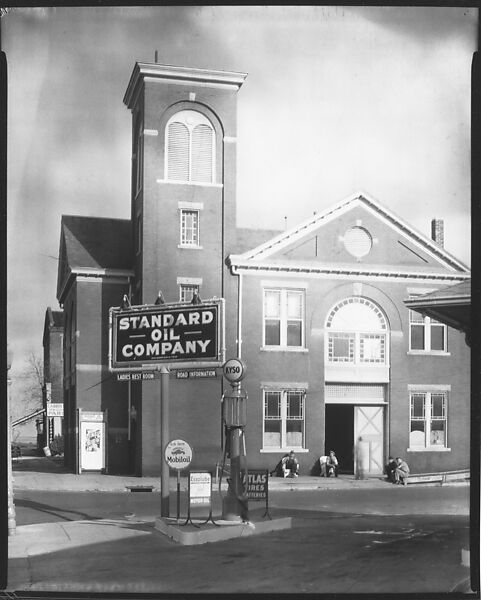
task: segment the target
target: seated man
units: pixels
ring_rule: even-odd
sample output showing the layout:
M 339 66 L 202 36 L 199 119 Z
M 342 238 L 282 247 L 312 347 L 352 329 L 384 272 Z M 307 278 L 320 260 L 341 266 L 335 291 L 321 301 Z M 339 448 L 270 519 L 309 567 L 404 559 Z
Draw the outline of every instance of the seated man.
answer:
M 324 455 L 319 458 L 320 468 L 320 476 L 323 477 L 327 477 L 327 470 L 328 458 L 330 458 L 326 455 Z
M 403 460 L 399 456 L 396 459 L 396 467 L 394 471 L 395 483 L 400 484 L 407 485 L 407 480 L 410 472 L 408 464 Z
M 332 475 L 333 475 L 338 478 L 338 471 L 339 463 L 334 451 L 331 450 L 328 457 L 327 458 L 327 475 L 328 477 Z
M 270 472 L 270 476 L 284 477 L 284 466 L 289 456 L 289 454 L 285 454 L 281 459 L 276 465 L 273 471 Z
M 284 477 L 298 477 L 299 468 L 299 464 L 294 452 L 295 451 L 291 451 L 288 456 L 283 459 L 282 466 L 284 474 Z
M 390 456 L 387 464 L 384 469 L 385 470 L 386 478 L 394 484 L 395 480 L 394 474 L 397 464 L 394 458 Z

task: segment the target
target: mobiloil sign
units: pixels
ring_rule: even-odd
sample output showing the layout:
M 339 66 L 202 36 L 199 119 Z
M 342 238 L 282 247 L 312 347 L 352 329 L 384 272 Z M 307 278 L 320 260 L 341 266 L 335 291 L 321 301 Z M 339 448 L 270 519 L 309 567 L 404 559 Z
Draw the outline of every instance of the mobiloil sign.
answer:
M 110 308 L 111 341 L 110 366 L 112 370 L 130 370 L 156 364 L 210 366 L 220 366 L 223 362 L 224 343 L 223 299 L 214 299 L 196 305 L 180 303 L 160 305 L 135 306 L 125 310 L 118 308 Z

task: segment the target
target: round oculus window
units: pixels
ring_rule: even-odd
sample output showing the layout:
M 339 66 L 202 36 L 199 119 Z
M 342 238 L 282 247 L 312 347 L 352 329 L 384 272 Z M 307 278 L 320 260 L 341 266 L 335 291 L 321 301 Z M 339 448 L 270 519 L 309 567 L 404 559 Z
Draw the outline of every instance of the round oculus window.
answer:
M 372 247 L 372 238 L 368 231 L 362 227 L 356 226 L 348 230 L 344 236 L 344 245 L 347 251 L 354 257 L 359 258 L 366 256 L 370 251 Z

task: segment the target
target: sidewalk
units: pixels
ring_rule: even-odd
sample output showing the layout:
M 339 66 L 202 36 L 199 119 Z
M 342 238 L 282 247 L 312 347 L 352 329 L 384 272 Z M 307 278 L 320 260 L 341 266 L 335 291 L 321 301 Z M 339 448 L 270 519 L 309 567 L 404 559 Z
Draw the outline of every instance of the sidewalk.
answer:
M 14 490 L 42 490 L 77 491 L 131 492 L 130 488 L 151 488 L 155 492 L 160 492 L 160 477 L 140 477 L 84 472 L 77 474 L 67 472 L 63 466 L 60 459 L 49 457 L 22 457 L 14 460 L 13 467 L 13 484 Z M 377 477 L 361 480 L 356 480 L 353 475 L 340 475 L 339 477 L 324 478 L 312 476 L 300 476 L 294 479 L 289 478 L 269 477 L 269 491 L 288 491 L 322 489 L 378 488 L 392 485 L 381 477 Z M 188 486 L 188 480 L 186 476 L 180 476 L 181 490 L 185 491 Z M 176 490 L 177 481 L 174 475 L 170 480 L 170 490 Z M 218 486 L 218 482 L 214 478 L 213 483 L 214 488 Z M 226 482 L 223 478 L 222 488 L 226 487 Z

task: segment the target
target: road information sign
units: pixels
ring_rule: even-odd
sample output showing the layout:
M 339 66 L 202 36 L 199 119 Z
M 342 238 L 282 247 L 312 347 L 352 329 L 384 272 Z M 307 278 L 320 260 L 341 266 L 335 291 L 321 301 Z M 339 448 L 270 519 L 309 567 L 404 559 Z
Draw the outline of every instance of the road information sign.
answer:
M 128 371 L 137 370 L 154 365 L 171 365 L 178 368 L 205 367 L 216 367 L 222 365 L 224 357 L 224 326 L 223 299 L 214 299 L 196 305 L 181 303 L 157 305 L 134 306 L 128 309 L 110 308 L 110 322 L 111 328 L 110 367 L 111 371 Z
M 217 378 L 217 373 L 216 369 L 206 369 L 202 370 L 197 369 L 193 370 L 176 370 L 176 379 L 189 379 L 210 378 Z

